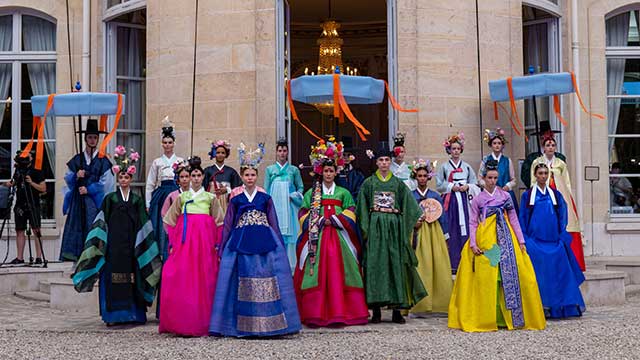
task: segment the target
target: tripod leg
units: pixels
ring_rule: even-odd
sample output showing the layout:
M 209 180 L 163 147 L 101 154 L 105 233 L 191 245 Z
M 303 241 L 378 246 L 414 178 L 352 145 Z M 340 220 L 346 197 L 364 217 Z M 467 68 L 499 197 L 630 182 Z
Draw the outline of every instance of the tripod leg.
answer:
M 34 260 L 31 245 L 31 229 L 29 224 L 25 232 L 27 237 L 27 241 L 29 254 L 29 265 L 33 264 L 34 262 Z
M 34 233 L 38 242 L 39 247 L 40 247 L 42 258 L 42 262 L 43 262 L 42 266 L 43 268 L 47 268 L 48 261 L 47 261 L 44 250 L 42 241 L 41 236 L 40 228 L 36 229 L 38 230 L 34 230 Z

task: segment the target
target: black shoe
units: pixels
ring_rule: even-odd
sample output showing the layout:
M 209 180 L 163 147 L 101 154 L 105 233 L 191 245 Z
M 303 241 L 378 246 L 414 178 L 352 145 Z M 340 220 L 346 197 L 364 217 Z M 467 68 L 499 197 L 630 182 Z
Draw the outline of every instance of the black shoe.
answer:
M 35 262 L 34 264 L 39 265 L 41 265 L 43 262 L 41 258 L 37 258 L 36 257 Z
M 399 310 L 393 310 L 392 315 L 392 322 L 394 323 L 401 324 L 405 324 L 406 322 L 405 318 L 402 316 Z
M 381 323 L 381 312 L 380 308 L 374 308 L 372 312 L 373 312 L 372 319 L 371 317 L 370 323 L 376 324 Z
M 25 263 L 23 259 L 22 260 L 17 258 L 13 259 L 9 264 L 10 265 L 23 265 Z

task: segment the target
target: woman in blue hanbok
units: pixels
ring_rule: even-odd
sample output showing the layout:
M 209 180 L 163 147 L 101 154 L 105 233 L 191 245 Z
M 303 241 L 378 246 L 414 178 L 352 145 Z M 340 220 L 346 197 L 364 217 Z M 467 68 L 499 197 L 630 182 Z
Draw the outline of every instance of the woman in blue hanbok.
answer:
M 573 252 L 571 248 L 572 236 L 566 231 L 567 219 L 567 204 L 559 191 L 553 189 L 547 185 L 549 170 L 546 164 L 540 163 L 534 167 L 534 175 L 537 183 L 522 195 L 520 211 L 520 222 L 525 239 L 528 252 L 533 264 L 537 279 L 546 318 L 561 318 L 581 316 L 585 309 L 585 304 L 579 286 L 585 279 Z
M 479 185 L 484 186 L 484 177 L 481 175 L 484 173 L 486 164 L 489 160 L 495 160 L 498 164 L 498 172 L 499 174 L 497 184 L 501 189 L 508 192 L 513 202 L 516 207 L 516 211 L 518 211 L 516 195 L 513 190 L 516 186 L 515 173 L 513 163 L 510 158 L 504 155 L 503 151 L 505 146 L 508 142 L 506 139 L 504 130 L 498 127 L 494 130 L 485 129 L 483 139 L 492 150 L 490 154 L 484 157 L 480 165 L 478 180 Z
M 275 207 L 270 196 L 256 189 L 257 167 L 264 152 L 263 144 L 254 152 L 245 152 L 242 143 L 240 148 L 241 176 L 245 185 L 243 192 L 230 200 L 224 221 L 222 253 L 209 331 L 211 335 L 242 337 L 259 337 L 291 334 L 299 331 L 301 326 L 290 269 L 284 242 L 279 230 Z

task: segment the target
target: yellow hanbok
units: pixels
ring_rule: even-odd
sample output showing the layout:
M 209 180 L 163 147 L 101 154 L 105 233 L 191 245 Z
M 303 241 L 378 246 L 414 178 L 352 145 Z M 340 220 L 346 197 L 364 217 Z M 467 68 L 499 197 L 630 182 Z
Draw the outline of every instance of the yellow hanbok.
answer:
M 500 325 L 505 326 L 510 330 L 517 328 L 535 330 L 545 329 L 546 323 L 534 270 L 528 254 L 521 252 L 518 239 L 523 239 L 519 224 L 509 194 L 497 187 L 493 195 L 484 191 L 472 201 L 470 219 L 470 229 L 474 235 L 464 246 L 449 307 L 448 327 L 470 332 L 496 331 Z M 519 303 L 520 321 L 524 320 L 523 326 L 514 326 L 515 311 L 509 310 L 505 301 L 505 287 L 500 269 L 507 266 L 504 259 L 511 256 L 512 261 L 514 254 L 517 276 L 514 274 L 512 285 L 516 285 L 515 297 L 510 297 L 511 302 L 515 301 Z M 499 246 L 498 234 L 500 221 L 505 221 L 510 235 L 512 246 Z M 478 256 L 474 255 L 470 247 L 473 241 L 485 253 Z M 481 213 L 487 213 L 487 207 L 493 207 L 494 213 L 485 217 L 484 221 L 479 222 Z M 502 254 L 503 250 L 509 253 Z

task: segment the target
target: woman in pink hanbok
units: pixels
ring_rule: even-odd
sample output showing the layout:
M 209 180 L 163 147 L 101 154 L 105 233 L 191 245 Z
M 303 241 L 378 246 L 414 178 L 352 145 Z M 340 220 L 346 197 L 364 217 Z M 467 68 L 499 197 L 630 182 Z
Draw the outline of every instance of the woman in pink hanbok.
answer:
M 171 206 L 163 221 L 168 225 L 169 243 L 169 255 L 165 263 L 162 274 L 160 326 L 159 333 L 172 333 L 185 336 L 207 336 L 218 274 L 218 251 L 219 244 L 218 227 L 223 224 L 224 216 L 217 198 L 202 187 L 203 175 L 200 158 L 195 157 L 189 160 L 189 170 L 191 177 L 191 189 L 182 193 Z

